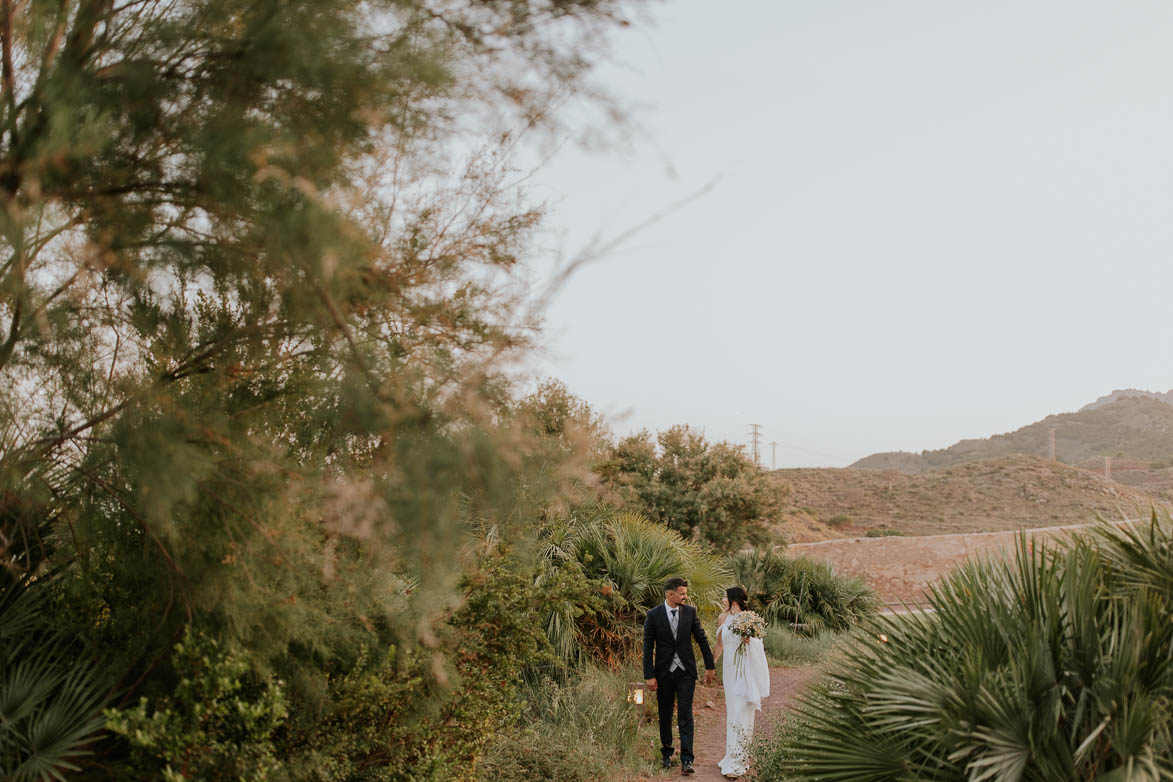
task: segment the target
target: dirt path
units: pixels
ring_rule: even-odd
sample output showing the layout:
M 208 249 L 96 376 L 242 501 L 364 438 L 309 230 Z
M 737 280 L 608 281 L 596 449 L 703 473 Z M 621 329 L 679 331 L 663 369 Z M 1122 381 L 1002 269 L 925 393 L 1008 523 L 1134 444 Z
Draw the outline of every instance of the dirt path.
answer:
M 717 764 L 725 754 L 725 714 L 724 693 L 719 683 L 713 687 L 697 686 L 694 699 L 695 731 L 695 774 L 689 778 L 695 782 L 725 782 Z M 771 685 L 771 696 L 763 702 L 763 710 L 756 716 L 755 733 L 766 728 L 784 712 L 806 685 L 818 675 L 818 668 L 811 666 L 794 668 L 775 667 L 770 669 Z M 679 765 L 652 776 L 641 776 L 638 780 L 661 780 L 680 777 Z

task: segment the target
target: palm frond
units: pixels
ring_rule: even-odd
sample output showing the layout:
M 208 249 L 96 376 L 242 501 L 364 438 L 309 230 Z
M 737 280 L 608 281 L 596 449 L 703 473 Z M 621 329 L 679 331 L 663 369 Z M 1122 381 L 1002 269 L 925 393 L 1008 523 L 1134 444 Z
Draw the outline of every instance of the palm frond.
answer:
M 1058 548 L 1020 539 L 1013 562 L 970 561 L 930 591 L 933 614 L 868 619 L 847 647 L 842 665 L 801 702 L 783 765 L 795 780 L 1035 780 L 1173 779 L 1173 579 L 1173 540 L 1168 526 L 1154 522 L 1145 529 L 1117 530 L 1106 525 L 1089 537 L 1078 537 Z
M 108 694 L 94 661 L 78 649 L 77 644 L 44 624 L 48 576 L 37 579 L 7 576 L 0 585 L 0 723 L 0 776 L 20 782 L 36 782 L 65 779 L 64 773 L 78 769 L 75 761 L 89 753 L 89 748 L 104 726 L 100 710 Z

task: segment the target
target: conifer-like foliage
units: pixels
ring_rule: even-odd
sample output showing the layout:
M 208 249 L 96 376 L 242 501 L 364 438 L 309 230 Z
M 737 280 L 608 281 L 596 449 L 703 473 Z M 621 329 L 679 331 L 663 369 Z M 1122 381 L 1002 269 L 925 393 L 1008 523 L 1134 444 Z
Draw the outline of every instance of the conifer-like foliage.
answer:
M 413 758 L 438 775 L 456 779 L 474 765 L 478 736 L 448 749 L 405 728 L 394 747 L 351 746 L 328 758 L 308 740 L 326 724 L 342 735 L 350 718 L 425 722 L 463 687 L 478 658 L 454 659 L 459 632 L 446 624 L 461 594 L 461 557 L 468 518 L 514 523 L 542 500 L 545 473 L 526 479 L 525 501 L 517 499 L 529 435 L 508 421 L 508 388 L 497 368 L 527 345 L 528 324 L 512 280 L 540 215 L 508 190 L 509 156 L 520 131 L 549 123 L 554 98 L 572 93 L 617 5 L 607 0 L 7 0 L 0 4 L 0 539 L 3 566 L 22 578 L 56 567 L 54 619 L 114 671 L 120 708 L 148 699 L 139 719 L 155 725 L 152 708 L 184 675 L 169 662 L 186 629 L 196 628 L 239 664 L 242 693 L 280 676 L 293 718 L 273 736 L 289 778 L 391 778 Z M 353 684 L 365 675 L 405 682 L 396 699 Z M 126 778 L 157 778 L 167 758 L 160 752 L 156 769 L 123 769 Z M 189 713 L 193 704 L 166 703 L 173 713 Z

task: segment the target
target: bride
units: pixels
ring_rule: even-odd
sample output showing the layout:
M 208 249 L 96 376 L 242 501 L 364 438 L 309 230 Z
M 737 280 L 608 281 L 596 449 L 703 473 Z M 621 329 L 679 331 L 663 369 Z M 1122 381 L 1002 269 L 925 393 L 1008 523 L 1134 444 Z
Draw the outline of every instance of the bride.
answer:
M 728 620 L 746 609 L 748 595 L 741 586 L 729 587 L 722 601 L 723 613 L 719 616 L 714 659 L 720 659 L 724 649 L 730 650 L 723 669 L 723 679 L 727 718 L 726 753 L 718 765 L 725 778 L 734 779 L 748 772 L 748 750 L 752 736 L 755 712 L 761 710 L 761 700 L 770 695 L 770 678 L 762 639 L 741 639 L 728 626 Z M 734 654 L 739 644 L 746 644 L 743 655 Z

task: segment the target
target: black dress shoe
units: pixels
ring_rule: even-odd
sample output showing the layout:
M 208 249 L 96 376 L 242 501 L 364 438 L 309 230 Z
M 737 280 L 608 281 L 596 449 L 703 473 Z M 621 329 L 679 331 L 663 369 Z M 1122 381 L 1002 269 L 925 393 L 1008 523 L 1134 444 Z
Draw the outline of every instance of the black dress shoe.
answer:
M 682 775 L 691 775 L 695 773 L 692 762 L 690 761 L 683 761 L 682 766 Z

